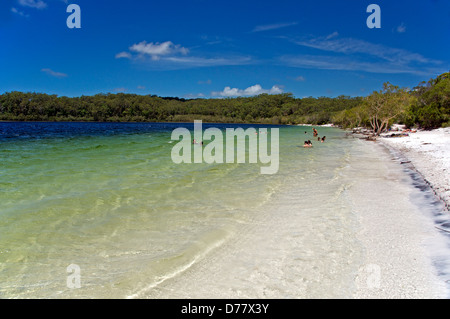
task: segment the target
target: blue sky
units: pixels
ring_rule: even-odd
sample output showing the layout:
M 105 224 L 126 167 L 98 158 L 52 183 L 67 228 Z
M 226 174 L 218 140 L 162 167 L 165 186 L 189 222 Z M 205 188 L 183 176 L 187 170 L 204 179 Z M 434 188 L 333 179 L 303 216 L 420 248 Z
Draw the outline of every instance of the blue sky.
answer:
M 402 87 L 412 87 L 450 69 L 450 1 L 446 0 L 381 0 L 247 1 L 186 0 L 182 1 L 107 0 L 0 0 L 0 93 L 17 90 L 71 96 L 121 92 L 190 98 L 249 96 L 262 93 L 272 94 L 289 92 L 300 98 L 307 96 L 364 96 L 382 88 L 382 83 L 388 81 Z M 81 29 L 69 29 L 66 24 L 67 16 L 66 8 L 73 2 L 81 7 Z M 368 4 L 379 4 L 381 11 L 381 29 L 371 29 L 366 26 Z

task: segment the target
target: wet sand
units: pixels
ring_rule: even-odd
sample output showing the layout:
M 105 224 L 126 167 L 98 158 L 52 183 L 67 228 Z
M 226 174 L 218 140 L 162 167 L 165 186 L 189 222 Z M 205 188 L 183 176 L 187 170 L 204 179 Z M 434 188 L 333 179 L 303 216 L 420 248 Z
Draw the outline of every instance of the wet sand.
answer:
M 421 181 L 416 172 L 403 166 L 402 161 L 380 144 L 358 140 L 354 143 L 346 161 L 331 180 L 318 181 L 317 197 L 310 203 L 304 200 L 305 190 L 298 185 L 288 185 L 259 216 L 247 223 L 227 242 L 199 260 L 185 271 L 140 294 L 133 296 L 139 298 L 361 298 L 367 299 L 414 298 L 447 298 L 449 290 L 445 283 L 448 278 L 449 238 L 435 227 L 436 217 L 444 209 L 430 196 L 427 184 Z M 329 190 L 323 185 L 336 183 Z
M 357 283 L 357 288 L 354 298 L 380 298 L 384 299 L 399 298 L 448 298 L 448 288 L 445 283 L 448 278 L 448 237 L 436 228 L 436 216 L 445 211 L 445 207 L 433 198 L 433 194 L 418 172 L 409 167 L 404 167 L 405 159 L 390 152 L 381 145 L 370 142 L 365 142 L 373 144 L 373 148 L 380 153 L 380 158 L 369 163 L 362 161 L 358 162 L 360 172 L 366 175 L 366 179 L 358 179 L 358 183 L 354 184 L 351 190 L 355 208 L 358 214 L 360 227 L 359 239 L 365 248 L 365 262 L 356 279 Z M 376 165 L 379 169 L 371 171 L 371 165 Z M 412 181 L 415 189 L 410 189 Z M 390 156 L 393 160 L 385 161 Z M 443 218 L 448 221 L 448 216 Z
M 423 177 L 441 200 L 445 202 L 446 206 L 450 208 L 450 128 L 441 128 L 436 130 L 426 131 L 419 131 L 415 133 L 408 133 L 410 136 L 390 138 L 380 138 L 379 141 L 401 153 L 417 170 Z

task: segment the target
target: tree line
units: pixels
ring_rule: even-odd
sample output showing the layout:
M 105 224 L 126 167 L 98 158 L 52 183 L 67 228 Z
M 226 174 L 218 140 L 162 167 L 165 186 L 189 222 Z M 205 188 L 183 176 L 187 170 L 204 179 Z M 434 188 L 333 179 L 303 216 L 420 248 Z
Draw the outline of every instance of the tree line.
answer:
M 6 92 L 0 96 L 0 120 L 21 121 L 86 121 L 143 122 L 191 122 L 199 118 L 205 122 L 228 123 L 293 124 L 312 124 L 317 125 L 331 123 L 345 127 L 363 126 L 372 128 L 375 133 L 379 133 L 395 121 L 411 126 L 429 128 L 449 125 L 450 103 L 450 73 L 444 73 L 435 79 L 421 83 L 411 90 L 400 88 L 389 83 L 385 83 L 382 90 L 374 92 L 366 97 L 357 97 L 341 96 L 333 98 L 327 97 L 315 97 L 296 98 L 290 93 L 273 95 L 263 94 L 256 96 L 219 99 L 189 99 L 120 93 L 114 94 L 98 94 L 91 96 L 70 97 L 28 92 Z
M 294 98 L 292 94 L 288 93 L 274 95 L 262 94 L 257 96 L 220 99 L 188 99 L 119 93 L 115 94 L 99 94 L 91 96 L 69 97 L 38 93 L 8 92 L 0 96 L 0 120 L 31 121 L 99 121 L 172 122 L 190 122 L 198 118 L 205 122 L 236 123 L 288 124 L 307 123 L 321 124 L 328 123 L 336 112 L 359 105 L 363 99 L 356 97 L 341 96 L 337 98 L 322 97 L 316 98 L 311 97 L 302 99 Z

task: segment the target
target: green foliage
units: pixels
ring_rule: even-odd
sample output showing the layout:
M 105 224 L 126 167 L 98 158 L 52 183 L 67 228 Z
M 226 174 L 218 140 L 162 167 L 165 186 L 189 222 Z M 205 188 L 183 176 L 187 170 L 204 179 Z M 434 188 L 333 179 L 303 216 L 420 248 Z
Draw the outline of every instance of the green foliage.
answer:
M 367 109 L 363 103 L 361 105 L 353 108 L 344 110 L 338 113 L 333 117 L 332 122 L 335 124 L 345 128 L 351 128 L 364 126 L 368 126 L 369 122 L 367 114 Z
M 275 95 L 263 94 L 258 96 L 221 99 L 187 99 L 118 93 L 119 94 L 98 94 L 93 96 L 69 97 L 59 97 L 42 93 L 9 92 L 0 96 L 0 120 L 33 121 L 109 121 L 190 122 L 198 118 L 205 122 L 236 123 L 289 124 L 307 123 L 316 124 L 330 123 L 336 113 L 349 108 L 355 107 L 361 102 L 361 98 L 354 98 L 343 96 L 334 99 L 325 97 L 297 99 L 289 93 Z
M 434 104 L 425 105 L 417 110 L 417 123 L 422 127 L 426 129 L 428 129 L 438 127 L 443 123 L 445 118 L 444 117 L 438 105 Z
M 394 121 L 399 119 L 401 115 L 408 111 L 413 99 L 407 90 L 394 85 L 388 82 L 383 84 L 383 89 L 380 91 L 375 91 L 366 98 L 364 102 L 367 111 L 367 115 L 374 134 L 378 135 L 389 127 Z
M 433 128 L 450 124 L 450 73 L 444 73 L 436 78 L 422 83 L 410 92 L 386 82 L 382 90 L 374 92 L 366 98 L 358 97 L 340 96 L 336 98 L 322 97 L 317 98 L 307 97 L 301 99 L 295 98 L 289 93 L 275 95 L 263 94 L 257 96 L 220 99 L 187 99 L 172 97 L 160 97 L 155 95 L 117 94 L 97 94 L 93 96 L 69 97 L 38 93 L 8 92 L 0 95 L 0 120 L 27 121 L 111 121 L 124 122 L 128 121 L 147 122 L 192 122 L 197 119 L 206 122 L 231 123 L 294 124 L 304 123 L 317 125 L 331 123 L 344 127 L 369 126 L 378 134 L 395 121 L 411 126 L 417 125 L 424 128 Z
M 448 72 L 440 75 L 435 79 L 430 79 L 427 83 L 423 82 L 413 90 L 413 94 L 417 99 L 416 103 L 413 105 L 409 114 L 409 120 L 407 125 L 411 126 L 416 124 L 425 129 L 430 129 L 438 127 L 450 121 L 450 73 Z
M 345 128 L 363 126 L 372 128 L 375 134 L 379 134 L 395 121 L 396 122 L 405 124 L 407 127 L 418 126 L 422 128 L 429 129 L 442 126 L 446 127 L 450 126 L 450 73 L 445 73 L 430 81 L 420 83 L 420 85 L 409 92 L 391 84 L 389 82 L 385 83 L 382 90 L 373 93 L 364 99 L 363 103 L 353 108 L 348 108 L 336 113 L 333 118 L 332 122 Z

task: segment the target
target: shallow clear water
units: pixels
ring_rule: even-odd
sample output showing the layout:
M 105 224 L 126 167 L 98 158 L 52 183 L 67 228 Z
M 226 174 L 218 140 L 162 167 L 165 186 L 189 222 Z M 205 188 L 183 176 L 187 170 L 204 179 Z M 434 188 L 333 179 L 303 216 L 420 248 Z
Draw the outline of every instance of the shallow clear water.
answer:
M 172 130 L 181 126 L 193 130 L 193 124 L 133 123 L 0 123 L 0 298 L 115 298 L 164 296 L 159 289 L 170 280 L 183 280 L 191 268 L 200 265 L 215 267 L 208 258 L 234 241 L 242 240 L 242 245 L 254 245 L 253 253 L 236 259 L 234 270 L 217 268 L 223 272 L 230 274 L 240 267 L 251 278 L 274 276 L 271 288 L 224 279 L 216 281 L 216 289 L 232 289 L 230 293 L 235 296 L 302 297 L 338 297 L 351 295 L 352 283 L 363 253 L 360 243 L 356 240 L 357 220 L 345 190 L 352 185 L 343 172 L 352 160 L 356 141 L 346 138 L 344 132 L 333 128 L 319 128 L 319 136 L 327 135 L 326 143 L 318 143 L 312 136 L 311 127 L 280 127 L 280 166 L 277 175 L 260 174 L 260 167 L 267 164 L 174 164 L 170 156 L 175 142 L 170 140 Z M 80 267 L 81 289 L 69 289 L 67 267 L 74 264 Z M 292 262 L 253 268 L 251 260 L 263 260 L 268 256 L 275 256 Z M 216 127 L 222 129 L 239 127 L 231 124 L 203 124 L 203 128 Z M 268 237 L 271 223 L 280 229 L 290 229 L 289 234 L 275 231 Z M 303 149 L 303 140 L 312 139 L 314 148 Z M 207 297 L 209 292 L 196 289 L 200 296 Z M 273 249 L 259 250 L 262 242 Z M 244 128 L 265 126 L 239 125 Z

